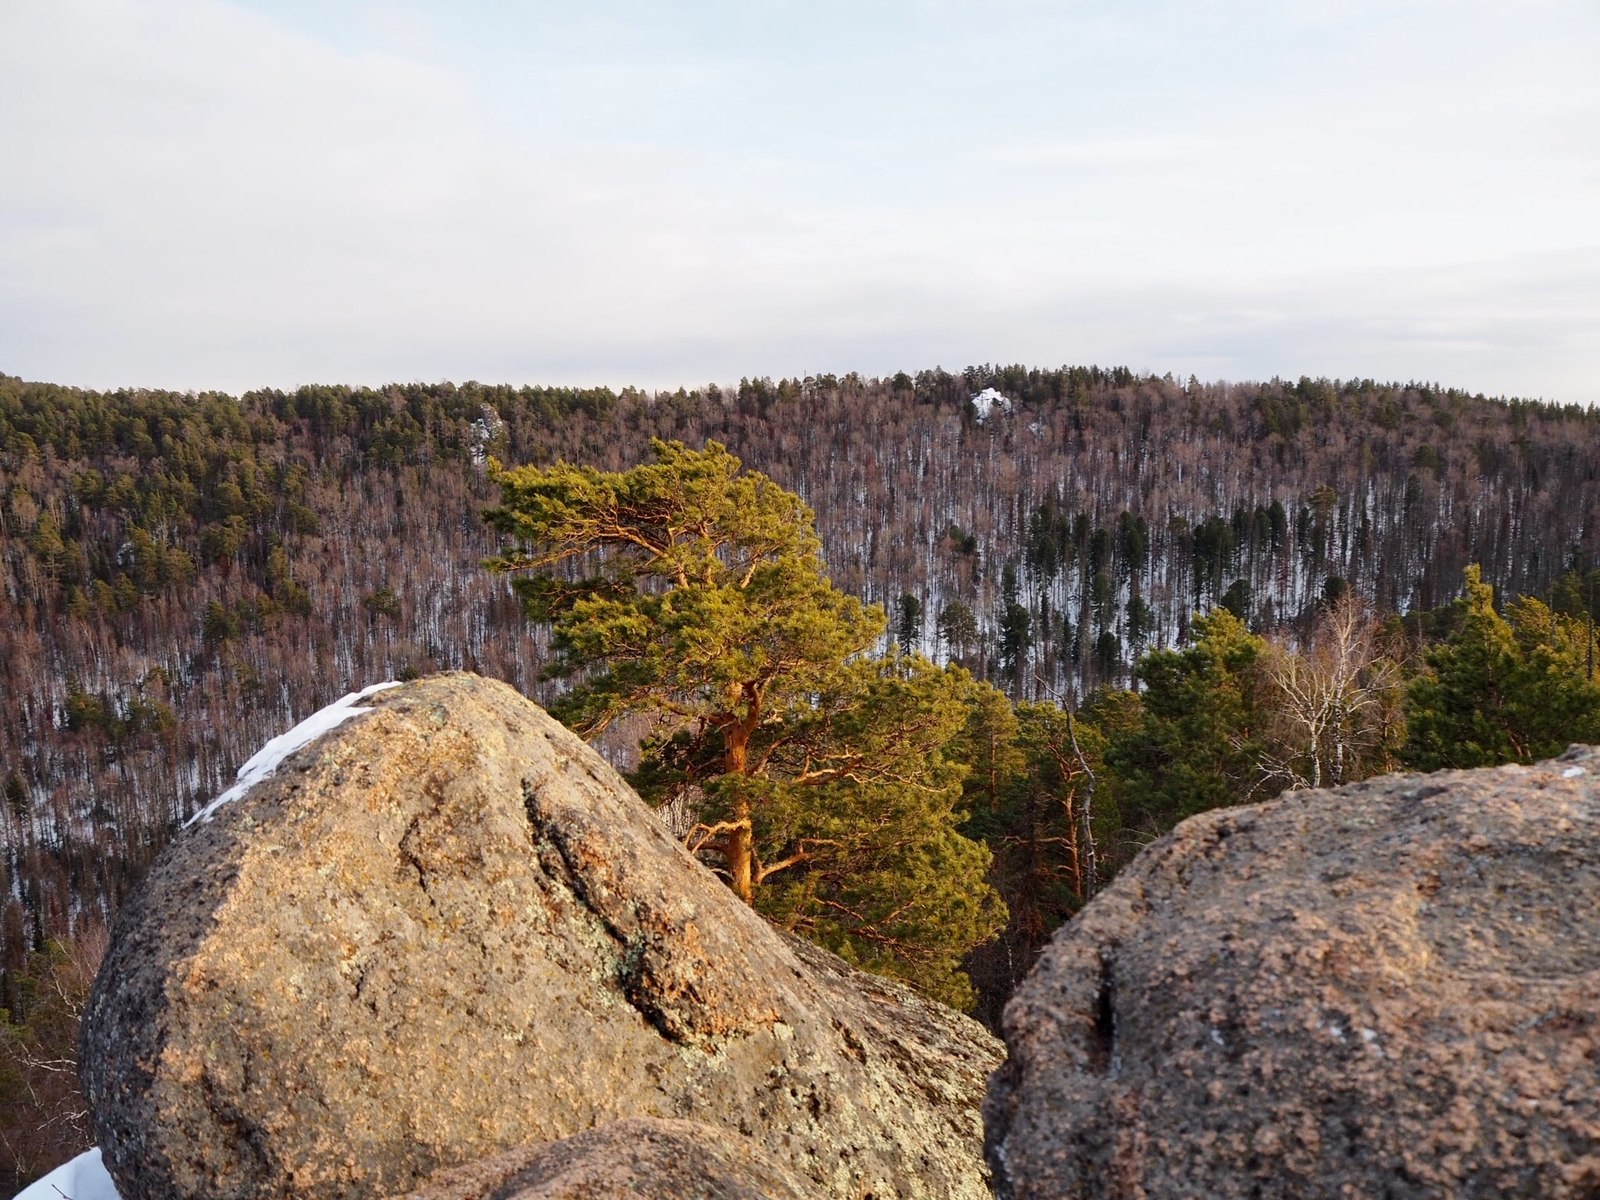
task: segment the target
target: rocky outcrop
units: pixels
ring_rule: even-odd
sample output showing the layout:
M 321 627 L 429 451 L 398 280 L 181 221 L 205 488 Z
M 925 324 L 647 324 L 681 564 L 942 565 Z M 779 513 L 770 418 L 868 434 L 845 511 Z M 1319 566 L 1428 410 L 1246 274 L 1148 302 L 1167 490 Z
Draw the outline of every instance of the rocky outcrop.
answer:
M 784 1167 L 743 1137 L 727 1137 L 727 1131 L 688 1121 L 629 1118 L 560 1141 L 509 1152 L 492 1159 L 443 1172 L 403 1200 L 809 1200 L 814 1195 Z
M 1536 767 L 1393 778 L 1197 816 L 1151 847 L 1057 937 L 1007 1009 L 1003 1025 L 1011 1057 L 995 1079 L 985 1111 L 998 1194 L 1021 1200 L 1085 1197 L 1595 1197 L 1600 1182 L 1600 751 L 1580 750 Z
M 1000 1047 L 974 1023 L 778 935 L 678 846 L 591 749 L 505 685 L 450 674 L 371 695 L 365 711 L 312 742 L 176 840 L 125 907 L 85 1018 L 84 1077 L 97 1133 L 123 1200 L 228 1200 L 280 1196 L 354 1197 L 406 1193 L 440 1169 L 526 1144 L 556 1141 L 625 1117 L 692 1119 L 720 1131 L 729 1154 L 764 1154 L 821 1196 L 977 1197 L 987 1195 L 977 1106 Z

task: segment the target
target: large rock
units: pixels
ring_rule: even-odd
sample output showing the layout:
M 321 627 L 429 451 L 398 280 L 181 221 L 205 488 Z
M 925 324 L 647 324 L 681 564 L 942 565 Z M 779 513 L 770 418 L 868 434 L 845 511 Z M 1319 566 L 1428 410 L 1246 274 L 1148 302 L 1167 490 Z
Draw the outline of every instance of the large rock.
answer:
M 85 1018 L 84 1077 L 98 1135 L 124 1200 L 218 1200 L 315 1194 L 320 1198 L 404 1193 L 440 1168 L 529 1143 L 555 1141 L 622 1117 L 691 1118 L 748 1138 L 824 1196 L 985 1197 L 978 1104 L 1000 1046 L 973 1022 L 780 936 L 679 847 L 624 784 L 588 747 L 507 686 L 460 674 L 408 684 L 365 701 L 373 708 L 290 756 L 276 773 L 177 838 L 124 909 Z
M 1197 816 L 1148 849 L 1055 940 L 1006 1010 L 1003 1029 L 1012 1055 L 993 1083 L 985 1114 L 998 1194 L 1018 1200 L 1081 1197 L 1593 1197 L 1600 1194 L 1600 752 L 1579 749 L 1541 766 L 1393 778 Z
M 746 1138 L 727 1135 L 729 1131 L 688 1121 L 630 1118 L 593 1129 L 561 1141 L 510 1151 L 489 1160 L 445 1171 L 403 1200 L 809 1200 L 813 1193 Z

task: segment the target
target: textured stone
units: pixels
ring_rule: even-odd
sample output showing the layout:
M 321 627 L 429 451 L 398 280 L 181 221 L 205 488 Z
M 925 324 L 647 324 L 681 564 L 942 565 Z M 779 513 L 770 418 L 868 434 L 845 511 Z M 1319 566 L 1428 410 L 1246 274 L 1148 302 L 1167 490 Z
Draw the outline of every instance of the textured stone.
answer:
M 1540 766 L 1392 778 L 1201 815 L 1151 846 L 1055 940 L 1006 1010 L 1003 1030 L 1012 1056 L 993 1081 L 985 1113 L 998 1194 L 1018 1200 L 1088 1197 L 1593 1197 L 1600 1194 L 1600 752 L 1580 748 Z
M 808 1200 L 815 1195 L 751 1141 L 724 1129 L 687 1121 L 629 1118 L 557 1142 L 511 1151 L 490 1160 L 444 1171 L 404 1200 Z
M 555 1141 L 624 1117 L 690 1118 L 741 1133 L 825 1196 L 971 1197 L 987 1195 L 977 1106 L 1000 1047 L 977 1024 L 778 935 L 676 844 L 625 785 L 589 748 L 506 685 L 449 674 L 377 694 L 363 713 L 287 758 L 276 774 L 179 836 L 125 907 L 85 1018 L 84 1078 L 98 1136 L 124 1200 L 227 1200 L 279 1196 L 355 1197 L 407 1192 L 438 1169 L 531 1143 Z

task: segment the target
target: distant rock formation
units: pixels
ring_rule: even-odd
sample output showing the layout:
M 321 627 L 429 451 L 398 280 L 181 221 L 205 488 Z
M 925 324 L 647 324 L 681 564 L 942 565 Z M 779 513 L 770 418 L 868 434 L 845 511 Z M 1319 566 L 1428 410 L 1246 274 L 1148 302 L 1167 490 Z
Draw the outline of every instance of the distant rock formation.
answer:
M 1011 1057 L 996 1077 L 985 1110 L 998 1195 L 1014 1200 L 1199 1197 L 1593 1197 L 1600 1194 L 1600 751 L 1580 749 L 1540 766 L 1393 778 L 1197 816 L 1151 847 L 1061 933 L 1006 1010 L 1004 1028 Z
M 672 840 L 625 785 L 588 747 L 508 687 L 461 673 L 427 679 L 364 698 L 370 709 L 286 757 L 275 772 L 179 836 L 124 908 L 85 1019 L 84 1078 L 98 1138 L 123 1200 L 226 1200 L 397 1195 L 419 1187 L 439 1170 L 524 1145 L 572 1139 L 527 1167 L 589 1160 L 639 1126 L 584 1132 L 628 1117 L 696 1121 L 703 1133 L 664 1123 L 637 1140 L 638 1162 L 698 1161 L 758 1182 L 771 1163 L 820 1197 L 987 1197 L 978 1106 L 1001 1047 L 975 1023 L 775 932 Z M 527 1196 L 563 1196 L 556 1173 L 528 1185 Z M 696 1155 L 679 1142 L 709 1136 Z

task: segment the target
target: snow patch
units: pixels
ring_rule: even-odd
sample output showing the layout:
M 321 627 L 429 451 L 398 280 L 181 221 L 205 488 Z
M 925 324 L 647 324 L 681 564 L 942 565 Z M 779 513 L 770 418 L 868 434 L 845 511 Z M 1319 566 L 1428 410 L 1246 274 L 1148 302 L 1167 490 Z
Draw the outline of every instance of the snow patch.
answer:
M 504 431 L 506 425 L 492 406 L 485 404 L 481 406 L 481 416 L 471 424 L 472 442 L 470 453 L 472 464 L 480 468 L 486 464 L 488 456 L 488 448 Z
M 1578 766 L 1574 766 L 1566 769 L 1562 773 L 1562 778 L 1570 779 L 1579 777 L 1586 774 L 1585 768 Z
M 15 1200 L 61 1200 L 64 1196 L 70 1200 L 121 1200 L 103 1163 L 100 1149 L 94 1148 L 63 1164 L 16 1195 Z
M 970 397 L 975 411 L 975 420 L 981 425 L 993 411 L 997 410 L 1004 415 L 1011 415 L 1014 410 L 1013 401 L 995 388 L 989 387 Z
M 273 775 L 280 764 L 291 754 L 353 717 L 373 710 L 366 707 L 356 707 L 357 702 L 379 692 L 401 686 L 399 681 L 387 681 L 344 696 L 301 722 L 289 731 L 271 739 L 238 770 L 236 783 L 214 799 L 187 821 L 185 827 L 209 821 L 220 808 L 244 795 L 255 784 Z

